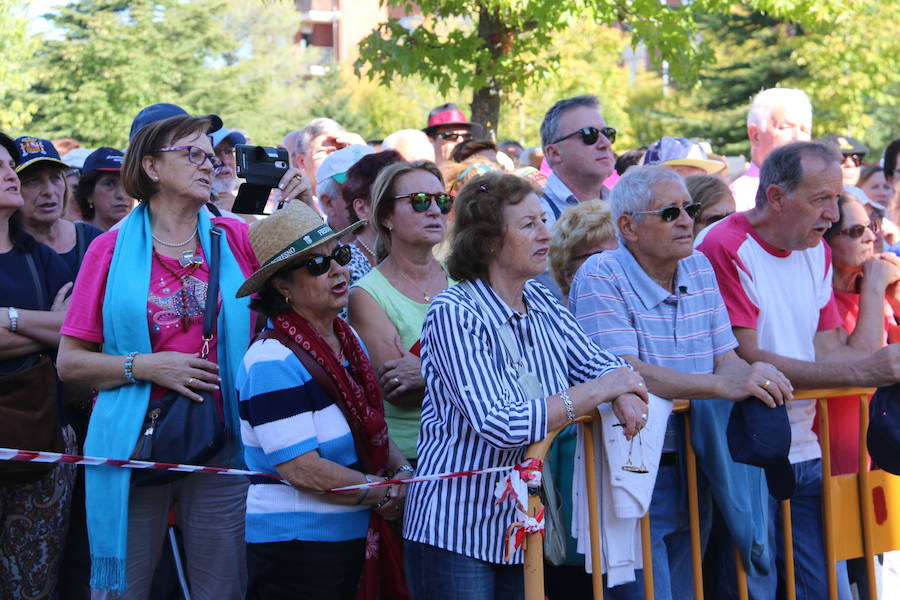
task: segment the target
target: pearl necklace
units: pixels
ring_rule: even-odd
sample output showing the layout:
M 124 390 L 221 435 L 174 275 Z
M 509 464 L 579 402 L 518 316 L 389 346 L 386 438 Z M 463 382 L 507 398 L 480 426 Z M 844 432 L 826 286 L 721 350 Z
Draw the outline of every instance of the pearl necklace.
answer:
M 362 239 L 362 237 L 358 235 L 355 241 L 359 243 L 358 244 L 362 246 L 362 247 L 370 256 L 375 257 L 375 252 L 370 248 L 368 246 Z
M 187 244 L 193 240 L 197 232 L 196 227 L 195 230 L 191 233 L 190 237 L 183 241 L 179 243 L 173 243 L 167 242 L 161 239 L 151 232 L 152 239 L 162 245 L 169 247 L 181 247 Z

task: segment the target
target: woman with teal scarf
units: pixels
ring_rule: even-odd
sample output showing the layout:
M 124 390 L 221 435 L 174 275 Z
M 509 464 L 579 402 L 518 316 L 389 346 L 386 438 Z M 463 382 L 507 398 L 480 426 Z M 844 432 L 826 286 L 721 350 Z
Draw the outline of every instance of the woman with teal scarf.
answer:
M 141 431 L 149 401 L 174 391 L 200 402 L 203 390 L 211 392 L 226 430 L 227 445 L 209 464 L 227 466 L 242 462 L 234 377 L 251 336 L 251 316 L 247 300 L 234 298 L 239 285 L 259 267 L 247 237 L 247 225 L 232 218 L 210 218 L 203 206 L 208 201 L 214 172 L 218 165 L 207 134 L 222 125 L 217 116 L 195 117 L 181 115 L 146 125 L 135 135 L 124 160 L 122 178 L 127 194 L 142 201 L 117 230 L 103 234 L 91 245 L 73 293 L 70 310 L 62 328 L 59 367 L 61 377 L 100 389 L 85 444 L 85 454 L 122 459 L 130 458 Z M 242 478 L 193 474 L 163 485 L 132 487 L 130 470 L 108 467 L 87 469 L 87 513 L 95 597 L 147 598 L 163 543 L 172 504 L 184 536 L 192 598 L 241 599 L 246 582 L 244 547 L 244 516 L 247 482 Z M 210 247 L 220 243 L 220 299 L 216 328 L 207 359 L 200 358 Z M 212 225 L 225 235 L 211 236 Z

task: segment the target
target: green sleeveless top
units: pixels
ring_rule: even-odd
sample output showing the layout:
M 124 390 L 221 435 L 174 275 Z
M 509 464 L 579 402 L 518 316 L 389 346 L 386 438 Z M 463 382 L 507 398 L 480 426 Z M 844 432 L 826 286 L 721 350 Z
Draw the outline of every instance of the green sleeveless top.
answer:
M 429 303 L 420 303 L 407 297 L 392 285 L 376 267 L 353 284 L 369 293 L 396 327 L 402 344 L 408 350 L 416 349 L 413 353 L 419 355 L 418 345 L 425 317 L 430 305 Z M 409 408 L 401 408 L 385 400 L 385 415 L 391 437 L 405 457 L 412 459 L 417 458 L 416 445 L 420 422 L 421 407 Z M 447 282 L 448 288 L 457 282 L 448 277 Z

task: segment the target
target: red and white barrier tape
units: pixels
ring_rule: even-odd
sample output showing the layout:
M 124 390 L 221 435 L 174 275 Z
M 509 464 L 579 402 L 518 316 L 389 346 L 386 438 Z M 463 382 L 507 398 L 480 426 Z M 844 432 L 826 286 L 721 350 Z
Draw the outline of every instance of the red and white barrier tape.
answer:
M 529 515 L 527 506 L 528 488 L 540 488 L 542 484 L 542 460 L 529 458 L 513 467 L 502 481 L 498 483 L 495 489 L 496 505 L 508 499 L 514 501 L 518 520 L 510 524 L 506 529 L 504 543 L 504 561 L 508 563 L 513 552 L 523 545 L 526 533 L 539 533 L 544 536 L 544 509 L 542 508 L 533 516 Z
M 182 464 L 174 464 L 132 460 L 124 460 L 48 452 L 0 448 L 0 460 L 49 463 L 80 464 L 90 466 L 110 466 L 135 469 L 145 469 L 168 470 L 182 472 L 202 472 L 225 475 L 260 476 L 287 483 L 282 477 L 268 473 L 237 469 L 222 468 Z M 519 466 L 505 466 L 446 473 L 401 479 L 384 480 L 330 489 L 326 493 L 343 492 L 392 485 L 402 485 L 492 473 L 515 471 Z M 516 481 L 522 480 L 517 473 Z

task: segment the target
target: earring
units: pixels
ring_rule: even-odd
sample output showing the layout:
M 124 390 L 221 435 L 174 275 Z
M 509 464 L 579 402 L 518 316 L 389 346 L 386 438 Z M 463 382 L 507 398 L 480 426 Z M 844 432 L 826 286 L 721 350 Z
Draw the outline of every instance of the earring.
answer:
M 290 304 L 291 303 L 291 299 L 287 296 L 286 297 L 285 295 L 284 300 L 286 304 Z

